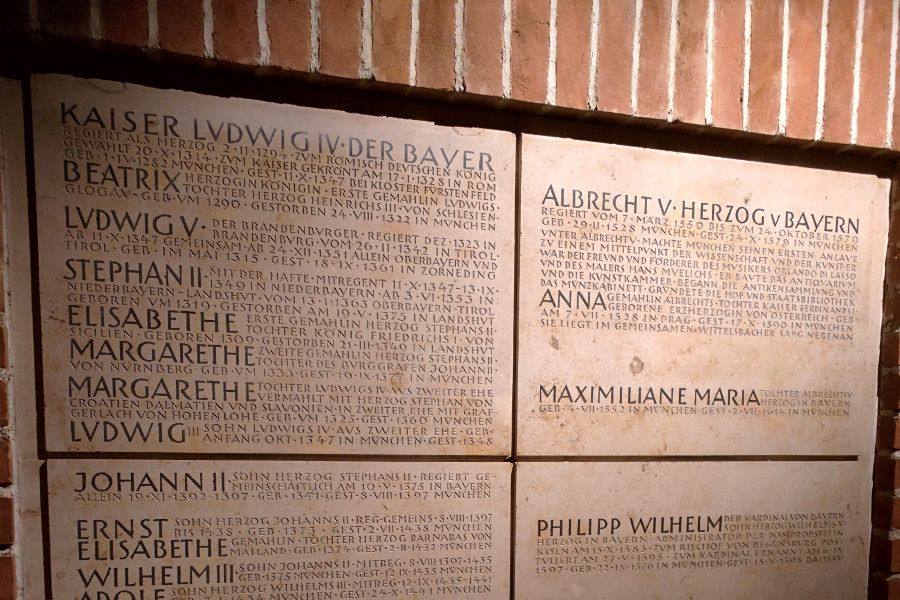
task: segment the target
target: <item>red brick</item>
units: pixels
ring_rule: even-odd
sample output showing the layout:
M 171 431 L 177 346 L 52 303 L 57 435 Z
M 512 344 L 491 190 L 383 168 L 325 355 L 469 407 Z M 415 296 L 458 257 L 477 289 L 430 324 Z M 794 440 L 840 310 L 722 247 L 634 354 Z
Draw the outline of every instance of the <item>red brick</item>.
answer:
M 887 579 L 887 600 L 900 600 L 900 577 L 892 576 Z
M 4 35 L 11 35 L 20 36 L 27 32 L 29 27 L 29 0 L 7 0 L 3 8 L 3 19 L 0 19 L 0 32 Z
M 900 447 L 900 430 L 898 430 L 898 421 L 896 416 L 879 416 L 877 422 L 877 431 L 876 444 L 878 448 L 891 451 Z
M 511 95 L 515 99 L 545 104 L 547 92 L 547 74 L 549 55 L 549 0 L 517 0 L 512 7 L 511 72 Z
M 246 0 L 213 0 L 213 7 L 214 23 L 213 27 L 214 47 L 216 58 L 226 61 L 247 64 L 257 64 L 260 56 L 257 3 Z
M 886 284 L 886 291 L 884 299 L 883 310 L 884 320 L 885 324 L 900 325 L 900 288 L 896 282 L 895 282 Z
M 850 130 L 853 87 L 853 76 L 855 45 L 855 36 L 858 2 L 848 1 L 829 2 L 829 15 L 827 31 L 828 41 L 826 64 L 826 78 L 823 123 L 823 140 L 838 143 L 848 143 L 850 139 Z
M 10 425 L 9 412 L 9 405 L 8 384 L 6 380 L 0 380 L 0 427 L 4 427 Z
M 680 0 L 678 7 L 678 27 L 677 50 L 675 64 L 674 118 L 680 121 L 698 124 L 703 124 L 705 120 L 706 88 L 707 72 L 706 50 L 707 46 L 706 34 L 707 0 Z
M 0 485 L 10 484 L 12 481 L 12 460 L 10 444 L 10 440 L 7 438 L 0 438 Z
M 4 325 L 0 325 L 0 368 L 8 368 L 9 364 L 8 357 L 8 344 L 7 327 Z
M 5 556 L 0 556 L 0 600 L 15 600 L 17 596 L 16 588 L 17 584 L 16 579 L 15 556 L 7 555 Z
M 561 106 L 582 109 L 588 108 L 588 92 L 590 61 L 590 39 L 592 0 L 558 0 L 557 11 L 556 96 L 556 103 Z
M 866 146 L 884 147 L 886 140 L 887 103 L 889 90 L 892 10 L 892 2 L 867 1 L 865 6 L 860 73 L 860 96 L 857 129 L 857 144 Z
M 748 113 L 748 130 L 768 134 L 774 134 L 778 132 L 780 106 L 783 27 L 783 6 L 781 2 L 766 1 L 752 3 L 751 22 L 751 35 Z
M 419 4 L 419 27 L 416 66 L 416 85 L 421 87 L 450 90 L 454 88 L 455 80 L 455 57 L 454 53 L 455 21 L 455 0 L 428 0 Z
M 900 336 L 895 332 L 886 332 L 882 335 L 881 356 L 881 365 L 887 367 L 894 367 L 900 365 Z
M 630 115 L 632 111 L 631 100 L 631 88 L 633 60 L 633 48 L 635 16 L 634 2 L 601 2 L 600 6 L 597 77 L 597 110 Z
M 743 2 L 731 0 L 715 2 L 714 25 L 713 71 L 712 110 L 713 124 L 718 127 L 742 130 L 743 124 L 743 109 L 744 31 L 745 11 Z
M 147 45 L 148 37 L 148 10 L 146 0 L 102 0 L 101 11 L 104 38 L 111 42 L 125 45 L 143 47 Z
M 643 4 L 643 14 L 641 20 L 641 44 L 639 62 L 637 105 L 637 114 L 642 117 L 659 118 L 666 118 L 668 110 L 668 91 L 669 47 L 671 4 L 672 0 L 646 0 Z
M 382 0 L 373 4 L 373 52 L 374 76 L 377 81 L 408 84 L 409 76 L 411 21 L 411 0 Z
M 466 91 L 478 94 L 498 96 L 502 95 L 503 27 L 503 0 L 466 0 L 465 5 L 465 63 L 464 78 Z
M 872 523 L 874 528 L 887 531 L 888 530 L 900 527 L 900 497 L 895 496 L 890 492 L 875 492 L 873 496 L 872 511 Z
M 362 0 L 320 0 L 320 51 L 320 69 L 322 73 L 350 78 L 358 78 L 360 65 L 361 31 Z
M 202 0 L 157 0 L 158 26 L 160 48 L 177 53 L 199 56 L 204 56 L 204 14 Z
M 881 374 L 879 381 L 879 403 L 882 408 L 900 410 L 900 375 L 893 373 Z
M 39 0 L 39 16 L 42 28 L 45 33 L 64 37 L 79 38 L 90 38 L 90 5 L 88 0 Z
M 823 0 L 804 0 L 790 3 L 790 32 L 788 56 L 787 89 L 786 135 L 795 138 L 811 140 L 815 137 L 818 106 L 818 78 L 820 58 L 821 30 L 821 20 L 823 8 Z
M 311 40 L 310 11 L 310 0 L 267 0 L 266 16 L 270 47 L 270 64 L 291 70 L 306 71 L 310 70 Z
M 8 497 L 0 498 L 0 546 L 10 546 L 15 540 L 14 510 L 13 499 Z

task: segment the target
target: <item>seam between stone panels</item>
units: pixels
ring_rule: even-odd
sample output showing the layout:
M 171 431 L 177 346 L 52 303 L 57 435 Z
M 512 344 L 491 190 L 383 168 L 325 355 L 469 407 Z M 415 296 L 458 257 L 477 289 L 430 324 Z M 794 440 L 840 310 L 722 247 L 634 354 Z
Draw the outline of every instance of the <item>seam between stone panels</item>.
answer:
M 851 114 L 850 143 L 856 144 L 858 136 L 858 122 L 860 99 L 861 75 L 861 65 L 862 53 L 864 16 L 866 0 L 858 0 L 857 20 L 856 25 L 855 38 L 853 76 L 853 84 Z
M 258 0 L 257 9 L 257 23 L 259 42 L 259 64 L 264 65 L 270 64 L 271 58 L 270 41 L 267 24 L 267 9 L 266 0 Z
M 512 0 L 503 0 L 503 26 L 502 49 L 502 97 L 507 98 L 511 98 L 511 48 L 512 26 Z M 417 4 L 419 0 L 413 0 Z
M 599 16 L 600 0 L 592 0 L 591 15 L 589 58 L 589 70 L 588 79 L 587 102 L 589 110 L 596 110 L 597 106 L 597 75 L 599 36 Z
M 310 70 L 317 73 L 320 69 L 320 13 L 319 0 L 310 0 L 310 7 Z
M 898 8 L 900 8 L 900 0 L 893 0 L 892 7 L 892 25 L 891 34 L 890 57 L 888 99 L 886 113 L 886 123 L 885 146 L 889 148 L 893 145 L 893 117 L 896 94 L 897 58 L 896 56 L 898 48 Z
M 706 84 L 705 95 L 704 116 L 706 125 L 712 125 L 713 121 L 712 106 L 714 79 L 715 81 L 714 62 L 715 34 L 715 16 L 716 0 L 708 0 L 706 22 Z
M 631 115 L 637 114 L 638 92 L 638 87 L 640 71 L 640 55 L 642 36 L 642 24 L 643 0 L 635 0 L 635 19 L 633 37 L 631 80 Z
M 555 105 L 557 92 L 557 74 L 556 70 L 557 62 L 557 24 L 558 0 L 550 0 L 549 11 L 548 46 L 547 77 L 546 104 Z
M 677 42 L 679 31 L 678 13 L 679 9 L 679 0 L 671 0 L 670 9 L 670 23 L 668 45 L 668 55 L 667 94 L 667 120 L 671 123 L 674 119 L 674 105 L 676 89 L 675 77 L 677 46 Z
M 789 64 L 788 55 L 790 40 L 790 0 L 783 0 L 782 25 L 782 39 L 779 111 L 777 131 L 778 135 L 785 135 L 786 131 L 787 117 L 788 85 L 788 72 Z
M 360 79 L 371 79 L 373 75 L 373 63 L 372 32 L 373 28 L 372 21 L 372 0 L 363 0 L 361 10 L 360 45 L 360 57 L 358 73 Z
M 745 0 L 744 31 L 744 60 L 743 71 L 742 94 L 742 130 L 748 130 L 749 118 L 749 100 L 751 53 L 751 45 L 752 27 L 751 23 L 752 13 L 752 6 L 753 0 Z
M 214 30 L 213 11 L 212 0 L 203 0 L 203 33 L 204 53 L 205 57 L 210 58 L 214 57 Z
M 158 10 L 158 5 L 157 0 L 147 0 L 148 22 L 148 39 L 147 44 L 149 48 L 159 49 L 159 33 Z
M 822 9 L 822 15 L 820 29 L 820 51 L 819 62 L 817 104 L 816 127 L 814 139 L 817 141 L 822 139 L 824 127 L 824 113 L 825 89 L 827 74 L 827 54 L 828 40 L 827 29 L 829 20 L 830 0 L 823 0 Z
M 455 0 L 455 23 L 454 46 L 454 87 L 456 91 L 464 91 L 465 87 L 464 67 L 465 55 L 465 0 Z

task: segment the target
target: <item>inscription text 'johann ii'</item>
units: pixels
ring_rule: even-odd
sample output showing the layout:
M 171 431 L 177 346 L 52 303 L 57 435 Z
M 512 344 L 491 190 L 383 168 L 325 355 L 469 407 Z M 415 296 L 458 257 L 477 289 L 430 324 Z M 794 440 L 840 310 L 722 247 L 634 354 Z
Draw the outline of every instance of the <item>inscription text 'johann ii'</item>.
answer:
M 887 221 L 887 182 L 872 176 L 739 161 L 525 135 L 522 149 L 521 262 L 519 289 L 518 437 L 523 455 L 863 454 L 873 446 L 883 264 Z
M 440 463 L 319 461 L 311 462 L 178 461 L 52 460 L 49 466 L 50 541 L 54 597 L 105 600 L 116 599 L 213 598 L 217 600 L 282 600 L 288 598 L 382 598 L 387 596 L 483 600 L 509 598 L 510 464 L 499 462 Z
M 514 137 L 509 134 L 215 97 L 55 76 L 35 77 L 34 104 L 40 282 L 47 442 L 49 450 L 479 455 L 506 455 L 510 448 L 514 234 Z

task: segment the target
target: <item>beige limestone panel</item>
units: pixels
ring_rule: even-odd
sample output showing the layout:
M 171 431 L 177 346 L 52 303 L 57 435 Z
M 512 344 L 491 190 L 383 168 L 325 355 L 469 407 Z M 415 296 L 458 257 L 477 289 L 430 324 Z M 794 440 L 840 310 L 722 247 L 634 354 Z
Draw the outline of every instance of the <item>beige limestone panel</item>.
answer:
M 58 76 L 36 76 L 33 83 L 44 400 L 49 451 L 271 452 L 312 454 L 508 455 L 511 433 L 515 138 L 509 133 L 359 115 Z
M 270 599 L 292 597 L 508 599 L 509 593 L 511 464 L 499 462 L 248 462 L 92 460 L 50 460 L 49 469 L 50 548 L 53 598 L 113 597 L 125 589 L 146 598 L 215 598 L 219 600 Z
M 888 203 L 888 181 L 872 176 L 525 135 L 522 150 L 517 446 L 521 455 L 858 455 L 870 453 L 874 443 L 877 369 Z
M 516 598 L 534 600 L 553 597 L 616 600 L 672 600 L 732 598 L 736 600 L 813 598 L 834 599 L 865 598 L 868 572 L 870 476 L 857 462 L 537 462 L 519 463 L 516 475 Z

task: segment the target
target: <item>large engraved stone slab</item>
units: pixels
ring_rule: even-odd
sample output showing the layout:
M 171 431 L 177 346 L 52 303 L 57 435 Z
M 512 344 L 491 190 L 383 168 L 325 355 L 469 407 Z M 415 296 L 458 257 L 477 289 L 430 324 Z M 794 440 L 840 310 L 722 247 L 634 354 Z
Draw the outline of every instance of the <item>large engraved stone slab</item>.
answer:
M 875 177 L 525 135 L 522 159 L 517 448 L 524 455 L 864 454 L 873 448 L 888 183 Z
M 698 598 L 768 599 L 821 598 L 839 600 L 865 597 L 868 574 L 869 511 L 870 499 L 868 472 L 854 462 L 722 462 L 526 463 L 516 466 L 516 597 L 523 600 L 557 597 L 618 599 L 651 598 L 679 599 Z
M 435 598 L 504 599 L 509 597 L 510 465 L 506 463 L 252 462 L 83 460 L 51 460 L 49 467 L 49 504 L 53 597 L 61 599 L 89 598 L 213 598 L 220 600 L 295 598 Z
M 160 90 L 103 81 L 41 75 L 33 80 L 43 371 L 47 448 L 58 451 L 272 452 L 503 455 L 510 451 L 511 421 L 515 140 L 510 134 Z

